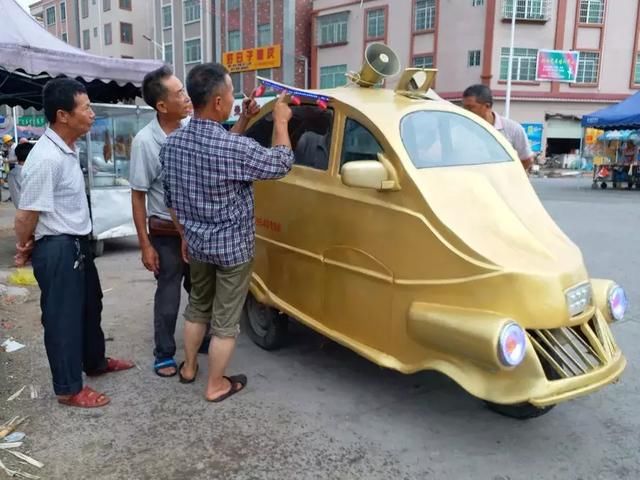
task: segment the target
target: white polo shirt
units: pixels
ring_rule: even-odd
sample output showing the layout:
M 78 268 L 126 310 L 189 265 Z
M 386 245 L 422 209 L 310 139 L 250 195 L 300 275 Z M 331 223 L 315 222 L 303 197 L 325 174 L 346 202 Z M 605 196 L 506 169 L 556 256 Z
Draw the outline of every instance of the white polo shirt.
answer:
M 147 216 L 155 216 L 170 221 L 171 217 L 169 211 L 164 202 L 164 189 L 162 179 L 162 168 L 159 157 L 160 151 L 167 138 L 156 116 L 153 120 L 138 132 L 133 141 L 131 149 L 130 174 L 129 181 L 132 190 L 146 192 L 147 196 Z M 184 119 L 181 123 L 183 127 L 188 123 L 189 119 Z
M 35 232 L 36 241 L 44 236 L 65 234 L 82 236 L 90 233 L 92 228 L 83 174 L 79 162 L 78 154 L 65 143 L 56 132 L 48 128 L 32 149 L 22 169 L 22 185 L 19 208 L 23 210 L 40 212 Z
M 512 120 L 502 117 L 494 112 L 495 121 L 494 122 L 494 127 L 504 135 L 516 151 L 520 160 L 526 160 L 533 156 L 533 153 L 530 146 L 528 138 L 524 129 L 520 124 Z

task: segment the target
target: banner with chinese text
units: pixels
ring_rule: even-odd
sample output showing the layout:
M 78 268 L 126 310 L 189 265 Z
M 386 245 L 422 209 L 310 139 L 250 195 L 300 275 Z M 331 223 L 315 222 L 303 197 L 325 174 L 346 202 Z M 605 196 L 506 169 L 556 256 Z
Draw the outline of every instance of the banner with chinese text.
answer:
M 223 63 L 230 73 L 234 73 L 273 68 L 279 68 L 281 65 L 281 45 L 271 45 L 236 51 L 228 52 L 223 53 Z
M 567 82 L 572 83 L 576 81 L 578 70 L 579 52 L 573 51 L 549 50 L 542 49 L 538 51 L 536 81 L 550 81 Z

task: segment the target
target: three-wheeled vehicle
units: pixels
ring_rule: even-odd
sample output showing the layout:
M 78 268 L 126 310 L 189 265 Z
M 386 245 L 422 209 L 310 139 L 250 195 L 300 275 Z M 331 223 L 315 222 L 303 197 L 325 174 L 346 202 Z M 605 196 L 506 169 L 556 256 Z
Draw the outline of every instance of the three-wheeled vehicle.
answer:
M 542 205 L 510 144 L 487 122 L 441 98 L 430 87 L 436 71 L 431 69 L 406 69 L 395 90 L 373 87 L 385 74 L 398 70 L 397 59 L 387 47 L 376 43 L 367 49 L 365 67 L 348 86 L 309 93 L 327 99 L 317 103 L 301 94 L 301 105 L 294 105 L 290 129 L 296 160 L 290 175 L 280 180 L 255 183 L 256 248 L 255 269 L 244 312 L 245 329 L 254 342 L 267 350 L 281 346 L 291 317 L 382 366 L 406 373 L 437 369 L 500 413 L 517 418 L 535 417 L 549 411 L 554 405 L 591 392 L 618 379 L 627 363 L 611 332 L 610 325 L 622 319 L 628 303 L 623 289 L 611 281 L 589 278 L 580 250 L 557 226 Z M 267 104 L 246 133 L 268 147 L 272 134 L 271 104 Z
M 96 256 L 100 256 L 103 251 L 105 239 L 119 238 L 136 234 L 131 207 L 131 192 L 128 180 L 130 159 L 131 143 L 136 133 L 154 118 L 154 110 L 147 106 L 94 104 L 92 107 L 97 117 L 90 131 L 78 142 L 81 167 L 84 173 L 92 220 L 92 242 Z

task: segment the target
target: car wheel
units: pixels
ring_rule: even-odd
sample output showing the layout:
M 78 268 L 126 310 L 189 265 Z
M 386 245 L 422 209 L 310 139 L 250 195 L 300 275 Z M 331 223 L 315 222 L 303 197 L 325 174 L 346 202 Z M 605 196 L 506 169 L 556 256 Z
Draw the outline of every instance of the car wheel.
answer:
M 287 317 L 274 308 L 265 305 L 258 302 L 250 292 L 247 296 L 243 310 L 242 321 L 245 330 L 253 342 L 257 345 L 266 350 L 274 350 L 280 348 L 285 342 L 287 336 L 288 326 L 288 321 Z
M 489 409 L 501 415 L 520 420 L 524 420 L 538 417 L 547 413 L 556 406 L 554 405 L 541 408 L 529 403 L 524 403 L 509 405 L 498 404 L 490 402 L 485 402 Z
M 93 240 L 91 244 L 94 255 L 96 258 L 102 256 L 104 252 L 104 241 L 102 240 Z

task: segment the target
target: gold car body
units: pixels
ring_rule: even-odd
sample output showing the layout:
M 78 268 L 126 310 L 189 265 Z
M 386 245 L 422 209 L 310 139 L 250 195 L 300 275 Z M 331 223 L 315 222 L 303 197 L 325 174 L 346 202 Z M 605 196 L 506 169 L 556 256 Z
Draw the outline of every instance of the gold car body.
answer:
M 379 365 L 405 373 L 434 370 L 445 373 L 473 395 L 502 405 L 529 402 L 541 408 L 585 394 L 617 379 L 627 363 L 612 337 L 606 295 L 609 282 L 590 279 L 579 248 L 562 232 L 543 207 L 511 146 L 492 126 L 472 114 L 431 94 L 431 99 L 415 98 L 386 89 L 346 87 L 319 91 L 329 97 L 334 116 L 329 167 L 326 172 L 296 165 L 285 179 L 256 183 L 256 259 L 251 291 L 259 302 L 270 305 Z M 455 113 L 480 125 L 508 151 L 512 161 L 491 164 L 417 169 L 413 164 L 399 132 L 403 117 L 418 111 Z M 340 160 L 346 118 L 355 119 L 373 134 L 384 152 L 378 157 L 389 175 L 378 189 L 349 187 L 342 180 Z M 525 361 L 514 368 L 505 367 L 499 360 L 497 344 L 500 329 L 513 320 L 528 332 Z M 583 313 L 572 317 L 568 314 L 566 290 L 584 283 L 592 283 L 593 300 Z M 259 119 L 270 112 L 271 104 L 264 107 Z

